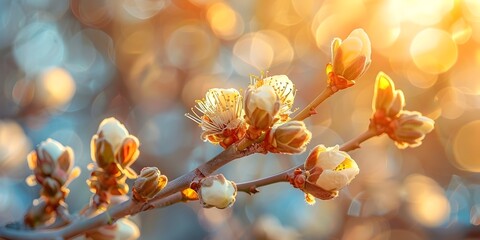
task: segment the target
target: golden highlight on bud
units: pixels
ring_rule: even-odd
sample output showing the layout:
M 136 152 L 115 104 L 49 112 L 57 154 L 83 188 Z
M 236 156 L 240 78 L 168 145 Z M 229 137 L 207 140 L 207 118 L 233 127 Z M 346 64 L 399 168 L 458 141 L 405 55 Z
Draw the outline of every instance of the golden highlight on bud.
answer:
M 303 121 L 290 121 L 281 125 L 275 126 L 271 129 L 267 138 L 267 150 L 271 152 L 276 153 L 296 154 L 301 153 L 305 151 L 307 145 L 311 139 L 311 133 L 306 127 Z
M 146 167 L 141 170 L 140 174 L 134 183 L 133 188 L 133 196 L 137 201 L 144 202 L 152 198 L 161 190 L 167 185 L 168 179 L 165 175 L 161 175 L 161 172 L 155 167 Z
M 214 175 L 203 178 L 200 182 L 200 186 L 198 192 L 200 200 L 204 207 L 208 208 L 213 207 L 224 209 L 234 204 L 237 192 L 237 188 L 235 183 L 226 179 L 222 174 L 217 174 L 219 175 Z
M 325 200 L 332 199 L 338 195 L 338 191 L 348 185 L 355 177 L 359 172 L 359 168 L 355 161 L 345 152 L 339 150 L 339 146 L 329 147 L 328 148 L 323 145 L 318 145 L 311 152 L 305 162 L 305 169 L 306 179 L 302 190 L 308 194 L 310 194 L 320 199 Z
M 328 78 L 328 83 L 332 90 L 336 91 L 347 88 L 355 84 L 355 80 L 362 76 L 368 68 L 371 62 L 371 44 L 368 36 L 364 30 L 359 28 L 352 31 L 346 39 L 342 41 L 341 39 L 337 38 L 332 41 L 331 48 L 331 52 L 332 58 L 331 63 L 327 64 L 326 71 Z
M 422 115 L 421 113 L 404 110 L 405 102 L 403 92 L 395 89 L 394 83 L 390 77 L 383 72 L 379 72 L 376 79 L 372 106 L 374 111 L 371 121 L 371 126 L 381 133 L 386 133 L 395 143 L 398 148 L 403 149 L 407 147 L 416 147 L 420 145 L 426 134 L 432 131 L 434 127 L 434 121 L 431 119 Z
M 374 111 L 374 116 L 373 120 L 378 124 L 388 125 L 386 124 L 393 119 L 398 116 L 405 106 L 405 101 L 403 91 L 395 89 L 394 83 L 389 76 L 382 72 L 379 72 L 377 75 L 374 88 L 374 93 L 372 106 Z
M 402 111 L 399 117 L 392 123 L 393 127 L 393 131 L 389 135 L 390 138 L 395 141 L 396 146 L 401 149 L 409 147 L 418 147 L 422 142 L 426 135 L 434 129 L 434 121 L 431 119 L 422 115 L 421 113 L 412 111 Z
M 237 141 L 245 135 L 246 127 L 242 118 L 243 112 L 242 99 L 240 93 L 235 89 L 231 88 L 229 89 L 213 88 L 208 91 L 204 99 L 195 101 L 197 104 L 194 110 L 192 107 L 192 114 L 190 113 L 185 114 L 185 116 L 199 124 L 203 131 L 201 136 L 204 141 L 208 141 L 215 144 L 219 144 L 223 147 L 226 148 Z

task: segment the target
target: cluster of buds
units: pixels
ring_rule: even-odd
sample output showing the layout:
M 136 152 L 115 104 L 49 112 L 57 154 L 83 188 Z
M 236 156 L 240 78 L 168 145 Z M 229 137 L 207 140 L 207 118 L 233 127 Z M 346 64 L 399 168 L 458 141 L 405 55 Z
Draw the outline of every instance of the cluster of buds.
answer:
M 315 202 L 313 197 L 314 197 L 324 200 L 328 200 L 337 197 L 339 190 L 348 185 L 355 177 L 359 172 L 359 168 L 355 161 L 345 152 L 339 150 L 339 146 L 329 147 L 328 148 L 323 145 L 317 145 L 311 152 L 306 160 L 304 165 L 305 171 L 298 169 L 294 173 L 290 180 L 291 184 L 295 187 L 300 189 L 306 193 L 306 201 L 311 204 Z
M 221 146 L 225 148 L 246 138 L 252 141 L 264 140 L 266 150 L 277 153 L 302 153 L 311 138 L 311 134 L 302 122 L 296 121 L 290 121 L 296 90 L 292 81 L 285 75 L 279 75 L 267 77 L 263 76 L 252 76 L 250 84 L 245 92 L 243 100 L 239 92 L 234 89 L 212 89 L 207 92 L 205 99 L 197 101 L 196 111 L 192 107 L 192 112 L 185 115 L 200 125 L 203 131 L 202 139 Z
M 266 135 L 264 142 L 266 150 L 275 153 L 295 154 L 304 152 L 311 138 L 311 133 L 302 121 L 290 121 L 290 114 L 294 112 L 292 109 L 296 92 L 295 84 L 285 75 L 277 75 L 269 77 L 261 77 L 252 76 L 250 84 L 245 93 L 245 118 L 249 126 L 246 136 L 254 141 L 264 134 Z
M 92 137 L 91 144 L 91 154 L 92 160 L 97 164 L 89 166 L 93 169 L 90 179 L 86 181 L 94 195 L 92 198 L 92 204 L 98 207 L 103 204 L 109 204 L 110 195 L 124 195 L 128 193 L 129 188 L 125 182 L 127 178 L 131 179 L 136 178 L 137 174 L 130 167 L 136 160 L 139 155 L 139 140 L 134 136 L 129 134 L 124 125 L 114 118 L 106 118 L 100 124 L 97 133 Z
M 58 142 L 52 139 L 48 139 L 39 144 L 37 148 L 27 156 L 29 168 L 35 173 L 27 178 L 27 183 L 31 186 L 37 184 L 41 185 L 40 198 L 36 200 L 25 216 L 24 220 L 27 225 L 34 227 L 39 225 L 51 223 L 55 218 L 59 209 L 66 209 L 65 199 L 69 193 L 68 184 L 80 174 L 80 169 L 77 167 L 73 168 L 74 162 L 74 157 L 72 149 L 68 146 L 64 146 Z
M 393 82 L 387 74 L 380 72 L 376 78 L 373 102 L 373 108 L 374 112 L 371 121 L 371 127 L 373 127 L 379 132 L 384 132 L 394 141 L 398 148 L 403 149 L 407 147 L 416 147 L 420 145 L 426 134 L 432 131 L 434 127 L 434 121 L 431 119 L 422 115 L 421 113 L 404 110 L 405 104 L 404 95 L 402 91 L 396 89 Z

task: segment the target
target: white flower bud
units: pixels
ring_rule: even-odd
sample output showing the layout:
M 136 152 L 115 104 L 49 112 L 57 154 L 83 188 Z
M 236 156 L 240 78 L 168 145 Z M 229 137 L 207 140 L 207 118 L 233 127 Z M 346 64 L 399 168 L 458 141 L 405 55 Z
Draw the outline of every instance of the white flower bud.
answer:
M 418 112 L 406 111 L 402 111 L 399 117 L 393 123 L 393 132 L 389 134 L 390 138 L 395 141 L 398 148 L 403 149 L 407 147 L 416 147 L 422 144 L 422 140 L 426 137 L 424 136 L 434 129 L 434 121 Z
M 295 86 L 291 80 L 285 75 L 275 75 L 263 79 L 263 84 L 271 86 L 274 90 L 280 102 L 280 107 L 278 115 L 280 115 L 280 121 L 283 122 L 288 120 L 289 116 L 292 112 L 291 108 L 292 108 L 294 101 L 296 90 Z
M 34 170 L 35 177 L 37 182 L 41 184 L 45 178 L 45 177 L 49 176 L 54 178 L 62 184 L 66 183 L 72 170 L 74 163 L 74 158 L 72 149 L 70 147 L 66 147 L 54 140 L 49 138 L 45 141 L 41 142 L 35 150 L 30 153 L 27 158 L 30 169 Z
M 210 176 L 205 178 L 200 181 L 199 195 L 201 203 L 206 207 L 215 207 L 221 209 L 226 208 L 230 206 L 235 202 L 235 198 L 237 193 L 237 188 L 234 182 L 228 180 L 221 174 Z
M 341 39 L 337 38 L 334 39 L 331 46 L 332 56 L 332 63 L 327 66 L 327 73 L 329 76 L 329 85 L 338 89 L 343 89 L 351 86 L 354 84 L 354 80 L 359 78 L 368 68 L 371 62 L 371 44 L 368 36 L 363 29 L 354 29 L 346 39 L 342 41 Z
M 92 160 L 96 162 L 98 166 L 106 171 L 110 174 L 115 174 L 119 170 L 129 178 L 135 178 L 137 173 L 128 166 L 133 164 L 139 156 L 139 152 L 138 148 L 140 144 L 137 138 L 129 133 L 125 126 L 116 119 L 114 118 L 106 118 L 100 123 L 97 134 L 92 137 L 91 144 L 91 154 Z
M 257 88 L 250 86 L 247 90 L 245 94 L 245 107 L 246 119 L 247 123 L 259 130 L 267 130 L 279 119 L 275 117 L 279 111 L 280 107 L 280 102 L 275 92 L 274 88 L 268 85 L 264 85 Z
M 316 197 L 322 199 L 329 199 L 336 196 L 340 190 L 351 182 L 359 172 L 358 164 L 345 152 L 339 150 L 339 146 L 331 147 L 327 148 L 323 145 L 318 145 L 312 150 L 305 163 L 305 169 L 307 172 L 307 176 L 304 189 L 305 192 L 311 194 Z
M 291 80 L 285 75 L 276 75 L 264 78 L 263 75 L 259 77 L 255 76 L 251 76 L 251 83 L 249 87 L 252 88 L 257 89 L 263 86 L 268 86 L 272 87 L 280 104 L 277 116 L 275 116 L 275 121 L 281 122 L 285 122 L 289 120 L 289 115 L 293 112 L 291 109 L 293 105 L 296 92 L 295 86 Z
M 112 117 L 111 118 L 107 118 L 102 121 L 99 126 L 97 133 L 98 135 L 102 135 L 105 140 L 110 143 L 114 152 L 120 147 L 123 142 L 123 140 L 129 136 L 128 130 L 126 129 L 124 125 L 120 123 L 117 119 L 116 119 Z
M 283 153 L 292 154 L 305 152 L 306 146 L 309 142 L 311 138 L 311 133 L 306 127 L 303 121 L 289 121 L 289 122 L 279 125 L 273 127 L 270 132 L 268 136 L 267 141 L 269 143 L 267 147 L 270 152 L 279 153 Z

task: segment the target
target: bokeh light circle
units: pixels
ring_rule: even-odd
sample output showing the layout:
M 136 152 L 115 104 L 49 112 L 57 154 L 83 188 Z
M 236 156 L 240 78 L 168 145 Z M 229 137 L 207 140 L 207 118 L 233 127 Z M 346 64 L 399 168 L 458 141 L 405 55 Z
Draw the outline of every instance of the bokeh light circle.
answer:
M 14 42 L 13 53 L 16 62 L 26 74 L 36 74 L 49 67 L 60 65 L 64 59 L 65 49 L 64 41 L 57 28 L 54 24 L 43 22 L 35 22 L 22 29 L 18 34 Z
M 414 62 L 418 68 L 428 73 L 437 74 L 448 71 L 457 61 L 458 53 L 457 46 L 449 33 L 443 30 L 432 28 L 427 28 L 416 35 L 412 41 L 410 47 L 410 54 Z
M 235 70 L 240 74 L 245 75 L 260 70 L 271 69 L 281 67 L 279 68 L 287 69 L 294 57 L 294 50 L 289 40 L 282 34 L 276 31 L 268 30 L 249 33 L 244 35 L 234 44 L 233 51 L 234 57 L 233 62 Z
M 197 23 L 189 23 L 191 24 L 186 24 L 175 29 L 170 35 L 167 43 L 165 47 L 165 50 L 167 57 L 171 64 L 180 68 L 192 68 L 202 63 L 207 59 L 209 59 L 217 53 L 217 43 L 211 35 L 207 33 L 204 27 Z
M 438 91 L 435 97 L 437 103 L 441 110 L 441 117 L 448 119 L 456 119 L 460 117 L 465 111 L 466 100 L 463 93 L 456 88 L 452 87 L 447 87 Z
M 243 33 L 244 27 L 243 19 L 228 5 L 222 2 L 218 2 L 209 7 L 207 14 L 207 19 L 214 33 L 219 37 L 227 40 L 235 38 L 239 36 Z
M 72 98 L 75 93 L 76 87 L 75 82 L 69 72 L 68 72 L 62 68 L 54 67 L 56 68 L 51 68 L 42 73 L 36 81 L 35 94 L 35 101 L 47 107 L 52 108 L 57 108 L 62 106 L 69 102 Z
M 408 209 L 410 216 L 419 223 L 427 227 L 437 227 L 446 222 L 450 214 L 450 204 L 445 195 L 444 191 L 435 180 L 426 176 L 418 174 L 412 174 L 405 179 L 404 183 L 408 202 L 409 202 Z
M 476 120 L 466 124 L 459 129 L 453 139 L 453 146 L 454 160 L 457 166 L 463 170 L 473 172 L 480 172 L 480 148 L 477 146 L 480 141 L 480 120 Z

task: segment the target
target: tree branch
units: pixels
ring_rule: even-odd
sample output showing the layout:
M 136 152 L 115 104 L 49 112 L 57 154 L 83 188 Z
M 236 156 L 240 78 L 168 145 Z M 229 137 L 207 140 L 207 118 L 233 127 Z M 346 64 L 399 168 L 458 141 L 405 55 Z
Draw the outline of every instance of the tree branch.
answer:
M 180 201 L 178 198 L 180 194 L 173 194 L 179 192 L 189 187 L 190 183 L 198 177 L 204 177 L 209 175 L 224 165 L 236 159 L 250 155 L 256 152 L 255 146 L 251 146 L 242 151 L 237 151 L 236 145 L 232 145 L 207 162 L 188 173 L 173 180 L 152 199 L 145 203 L 128 200 L 117 205 L 111 207 L 105 211 L 91 218 L 87 218 L 79 219 L 64 228 L 52 230 L 45 230 L 25 231 L 10 229 L 3 227 L 0 228 L 0 237 L 12 239 L 61 239 L 74 237 L 88 230 L 96 228 L 104 225 L 111 224 L 123 217 L 156 208 L 160 208 L 174 204 Z
M 331 88 L 327 86 L 316 98 L 301 111 L 291 120 L 296 120 L 300 121 L 315 114 L 315 109 L 323 102 L 335 93 Z
M 289 182 L 289 176 L 297 169 L 303 169 L 305 165 L 301 164 L 294 167 L 271 176 L 251 181 L 237 184 L 238 191 L 244 192 L 250 194 L 254 194 L 259 192 L 258 187 L 260 187 L 280 182 Z M 384 132 L 380 132 L 371 127 L 369 127 L 367 131 L 364 132 L 358 136 L 343 144 L 340 148 L 340 150 L 348 152 L 356 149 L 360 148 L 360 144 L 371 138 L 382 134 Z

